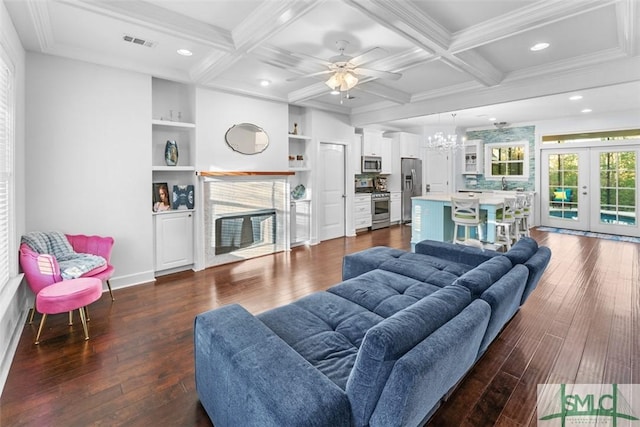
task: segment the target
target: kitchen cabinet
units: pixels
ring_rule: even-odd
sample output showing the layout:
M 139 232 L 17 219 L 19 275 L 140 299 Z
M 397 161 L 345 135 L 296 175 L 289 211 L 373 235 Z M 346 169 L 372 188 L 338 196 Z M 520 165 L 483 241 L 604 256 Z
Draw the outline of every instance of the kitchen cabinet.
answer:
M 372 223 L 371 200 L 371 194 L 356 194 L 354 198 L 354 225 L 356 230 L 371 227 Z
M 362 156 L 371 156 L 380 157 L 382 161 L 382 169 L 380 173 L 385 174 L 392 174 L 392 151 L 391 146 L 392 142 L 391 138 L 383 137 L 382 132 L 368 131 L 364 131 L 362 137 Z
M 185 210 L 175 210 L 171 211 L 159 212 L 154 214 L 155 241 L 155 271 L 161 271 L 192 264 L 193 262 L 193 212 Z
M 475 175 L 484 173 L 483 172 L 482 140 L 469 140 L 464 142 L 464 149 L 462 159 L 462 174 Z
M 401 209 L 402 203 L 401 192 L 397 191 L 392 191 L 390 194 L 390 223 L 397 223 L 401 221 Z
M 421 159 L 420 148 L 420 135 L 403 132 L 398 132 L 395 136 L 396 143 L 398 143 L 400 147 L 400 158 L 410 158 Z

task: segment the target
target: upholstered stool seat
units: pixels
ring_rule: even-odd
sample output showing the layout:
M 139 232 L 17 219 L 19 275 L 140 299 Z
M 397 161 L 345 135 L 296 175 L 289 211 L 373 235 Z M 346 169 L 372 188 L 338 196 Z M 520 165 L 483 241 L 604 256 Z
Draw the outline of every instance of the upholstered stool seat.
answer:
M 85 307 L 99 299 L 102 293 L 102 281 L 97 278 L 91 278 L 87 277 L 60 281 L 45 287 L 36 295 L 35 305 L 38 312 L 42 313 L 42 317 L 35 342 L 35 344 L 39 344 L 39 338 L 48 314 L 56 314 L 70 312 L 77 309 L 81 318 L 85 335 L 85 340 L 89 339 L 86 321 L 86 312 Z

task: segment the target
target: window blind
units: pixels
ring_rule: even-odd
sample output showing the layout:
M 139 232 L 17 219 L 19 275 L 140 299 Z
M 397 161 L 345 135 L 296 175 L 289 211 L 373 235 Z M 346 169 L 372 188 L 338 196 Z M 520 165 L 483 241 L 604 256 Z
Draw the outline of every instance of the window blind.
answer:
M 13 109 L 12 88 L 13 74 L 5 58 L 5 54 L 0 49 L 0 290 L 7 284 L 11 275 L 15 273 L 15 264 L 12 248 L 13 242 L 11 234 L 12 214 L 11 206 L 13 183 L 12 171 L 13 165 Z

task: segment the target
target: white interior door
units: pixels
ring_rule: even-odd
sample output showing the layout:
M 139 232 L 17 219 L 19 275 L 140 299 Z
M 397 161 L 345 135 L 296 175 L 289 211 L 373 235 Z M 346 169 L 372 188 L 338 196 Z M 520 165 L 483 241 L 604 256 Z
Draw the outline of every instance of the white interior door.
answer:
M 598 147 L 551 149 L 542 151 L 541 198 L 541 224 L 555 227 L 623 235 L 640 236 L 640 231 L 637 215 L 639 209 L 638 190 L 638 159 L 640 152 L 639 146 L 600 146 Z
M 321 193 L 319 199 L 320 224 L 319 237 L 321 241 L 345 236 L 345 159 L 344 146 L 338 144 L 320 143 L 320 175 L 323 181 L 320 183 Z
M 422 193 L 428 192 L 433 193 L 450 193 L 450 171 L 450 153 L 436 150 L 426 150 L 424 158 L 424 188 L 422 189 Z

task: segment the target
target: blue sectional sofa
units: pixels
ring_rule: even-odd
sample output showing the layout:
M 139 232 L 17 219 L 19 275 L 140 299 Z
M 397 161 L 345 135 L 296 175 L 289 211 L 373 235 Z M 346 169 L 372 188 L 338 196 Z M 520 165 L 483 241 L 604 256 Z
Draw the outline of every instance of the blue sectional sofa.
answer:
M 215 426 L 414 426 L 423 424 L 482 354 L 535 288 L 550 259 L 550 251 L 529 238 L 519 240 L 506 254 L 447 243 L 427 241 L 416 244 L 415 253 L 384 247 L 376 247 L 343 257 L 343 281 L 324 292 L 314 293 L 295 302 L 254 316 L 239 305 L 230 305 L 199 314 L 195 320 L 195 355 L 196 387 L 201 402 Z

